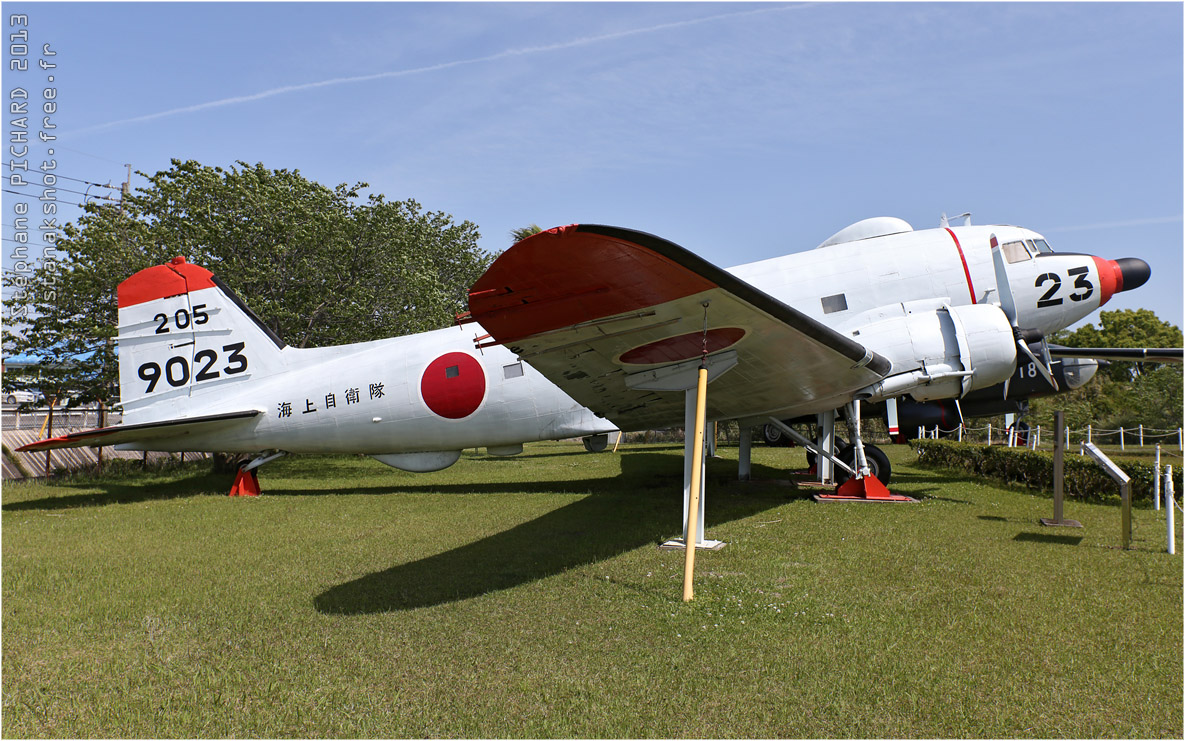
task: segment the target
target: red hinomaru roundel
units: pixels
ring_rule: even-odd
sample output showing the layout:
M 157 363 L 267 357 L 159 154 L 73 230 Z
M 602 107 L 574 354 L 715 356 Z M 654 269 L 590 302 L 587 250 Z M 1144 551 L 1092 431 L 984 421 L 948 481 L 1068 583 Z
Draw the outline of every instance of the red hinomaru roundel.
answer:
M 652 364 L 682 361 L 700 356 L 705 350 L 705 338 L 703 332 L 694 332 L 661 340 L 637 347 L 622 354 L 619 359 L 621 363 L 634 364 Z M 709 329 L 707 333 L 706 351 L 710 353 L 729 347 L 742 339 L 747 330 L 736 327 Z
M 478 408 L 484 399 L 486 387 L 485 375 L 480 363 L 470 355 L 460 352 L 449 352 L 432 361 L 424 371 L 421 382 L 421 395 L 430 410 L 439 416 L 450 419 L 461 419 L 470 415 Z

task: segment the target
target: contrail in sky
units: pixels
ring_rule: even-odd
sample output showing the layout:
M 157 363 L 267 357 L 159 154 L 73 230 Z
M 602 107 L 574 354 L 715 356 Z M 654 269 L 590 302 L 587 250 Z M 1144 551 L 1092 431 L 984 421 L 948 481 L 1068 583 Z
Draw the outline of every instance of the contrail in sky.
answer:
M 148 121 L 171 116 L 254 101 L 290 93 L 340 85 L 410 76 L 515 57 L 567 49 L 644 34 L 685 27 L 726 19 L 809 7 L 806 4 L 758 8 L 753 10 L 721 14 L 694 19 L 667 23 L 636 29 L 615 32 L 552 44 L 511 49 L 485 56 L 401 70 L 330 79 L 321 81 L 279 87 L 252 94 L 231 97 L 110 122 L 76 130 L 74 133 L 84 133 L 132 123 Z
M 1083 231 L 1112 228 L 1119 228 L 1174 223 L 1182 221 L 1182 215 L 1155 217 L 1080 225 L 1044 229 L 1043 231 L 1048 233 L 1078 231 Z

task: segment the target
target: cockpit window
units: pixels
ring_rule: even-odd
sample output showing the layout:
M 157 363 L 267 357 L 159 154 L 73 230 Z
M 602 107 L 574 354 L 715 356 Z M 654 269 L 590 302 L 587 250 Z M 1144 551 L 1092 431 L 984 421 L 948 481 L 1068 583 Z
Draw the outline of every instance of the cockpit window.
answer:
M 1015 241 L 1002 244 L 1002 249 L 1005 259 L 1010 264 L 1031 259 L 1031 256 L 1023 241 Z
M 1033 241 L 1038 253 L 1052 253 L 1052 250 L 1045 240 L 1041 239 L 1037 239 Z

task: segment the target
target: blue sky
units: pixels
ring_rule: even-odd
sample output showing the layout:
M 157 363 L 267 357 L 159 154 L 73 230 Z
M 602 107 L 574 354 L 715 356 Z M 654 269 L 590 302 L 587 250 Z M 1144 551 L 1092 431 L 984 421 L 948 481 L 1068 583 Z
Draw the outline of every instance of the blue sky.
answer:
M 81 180 L 120 183 L 127 163 L 146 173 L 168 168 L 171 157 L 224 166 L 239 160 L 295 170 L 326 185 L 362 181 L 392 199 L 410 198 L 478 225 L 487 250 L 509 246 L 508 231 L 527 224 L 608 223 L 656 233 L 724 266 L 811 248 L 848 224 L 870 216 L 896 215 L 921 228 L 937 226 L 940 214 L 972 211 L 974 223 L 1015 223 L 1044 233 L 1056 250 L 1145 258 L 1154 269 L 1148 286 L 1116 296 L 1106 308 L 1146 307 L 1182 326 L 1183 84 L 1181 3 L 1122 4 L 440 3 L 4 3 L 4 16 L 27 12 L 31 44 L 56 48 L 58 173 Z M 43 88 L 45 72 L 4 73 L 3 85 Z M 11 239 L 14 196 L 4 192 L 4 236 Z

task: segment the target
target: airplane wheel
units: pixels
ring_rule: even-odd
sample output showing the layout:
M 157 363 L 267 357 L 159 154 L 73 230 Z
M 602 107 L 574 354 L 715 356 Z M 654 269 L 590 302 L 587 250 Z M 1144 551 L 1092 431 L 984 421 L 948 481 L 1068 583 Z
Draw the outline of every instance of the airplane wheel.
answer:
M 793 441 L 779 428 L 772 424 L 765 424 L 762 429 L 762 438 L 766 445 L 773 447 L 789 447 Z
M 865 457 L 873 475 L 884 485 L 888 486 L 891 479 L 891 465 L 886 454 L 876 446 L 864 444 Z M 838 456 L 842 461 L 854 469 L 855 465 L 855 445 L 848 444 L 839 451 Z M 844 483 L 851 476 L 839 468 L 836 472 L 836 483 Z
M 582 439 L 584 446 L 588 452 L 595 453 L 603 452 L 607 448 L 608 438 L 608 434 L 600 434 L 586 437 Z

